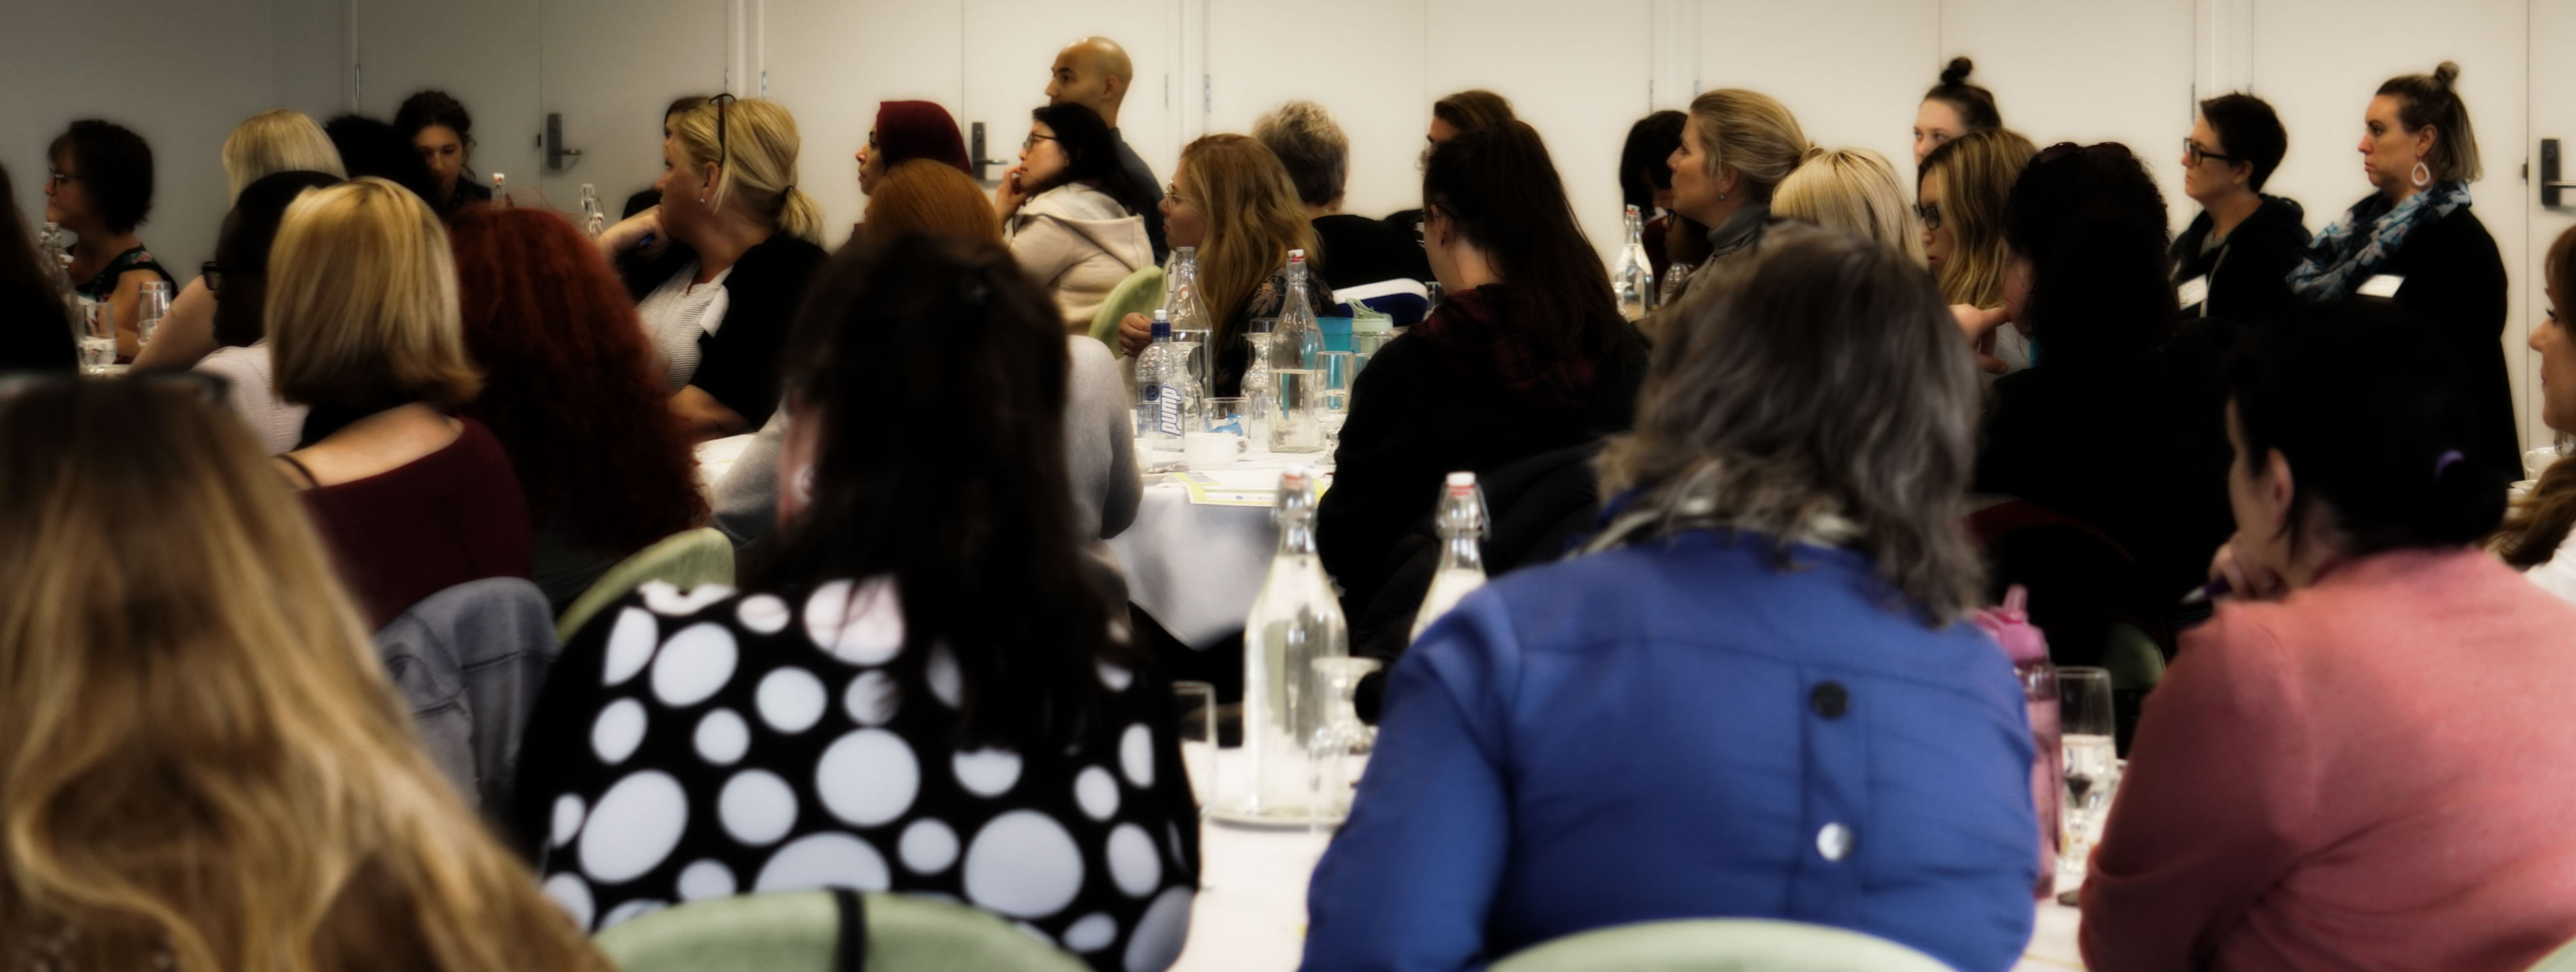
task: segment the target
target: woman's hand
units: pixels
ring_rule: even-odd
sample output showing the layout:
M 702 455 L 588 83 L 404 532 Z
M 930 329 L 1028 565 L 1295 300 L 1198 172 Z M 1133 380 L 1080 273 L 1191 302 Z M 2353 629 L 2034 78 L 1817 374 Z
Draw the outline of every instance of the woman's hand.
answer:
M 2210 569 L 2211 581 L 2226 584 L 2226 591 L 2216 596 L 2264 601 L 2275 600 L 2287 593 L 2287 584 L 2278 573 L 2240 559 L 2237 555 L 2233 538 L 2226 544 L 2221 546 L 2213 557 Z
M 1007 169 L 997 189 L 995 203 L 997 212 L 1001 219 L 1006 221 L 1013 217 L 1029 196 L 1023 185 L 1025 164 Z
M 1973 345 L 2007 321 L 2006 313 L 2002 308 L 1982 309 L 1971 305 L 1951 305 L 1951 311 L 1965 338 Z
M 1151 343 L 1152 320 L 1141 313 L 1129 313 L 1120 320 L 1117 335 L 1118 343 L 1127 357 L 1135 357 Z
M 640 251 L 643 255 L 650 256 L 658 253 L 669 244 L 669 237 L 663 226 L 659 213 L 659 206 L 654 206 L 605 229 L 596 241 L 603 255 L 613 260 L 623 253 Z

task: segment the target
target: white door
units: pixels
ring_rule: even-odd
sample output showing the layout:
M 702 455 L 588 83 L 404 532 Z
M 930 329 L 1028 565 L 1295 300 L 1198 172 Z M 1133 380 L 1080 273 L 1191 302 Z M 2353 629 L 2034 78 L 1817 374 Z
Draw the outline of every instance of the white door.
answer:
M 2503 344 L 2525 443 L 2532 439 L 2536 361 L 2525 345 L 2535 285 L 2529 194 L 2521 176 L 2527 152 L 2526 113 L 2534 87 L 2527 73 L 2529 51 L 2542 50 L 2540 33 L 2525 37 L 2529 19 L 2558 4 L 2500 0 L 2443 7 L 2439 16 L 2424 16 L 2416 0 L 2256 0 L 2253 37 L 2253 93 L 2274 105 L 2290 135 L 2290 152 L 2265 190 L 2303 203 L 2311 231 L 2320 230 L 2372 190 L 2362 171 L 2359 148 L 2367 105 L 2382 82 L 2398 74 L 2431 72 L 2444 59 L 2462 65 L 2458 89 L 2470 112 L 2486 175 L 2470 187 L 2475 212 L 2495 239 L 2511 278 Z
M 2139 157 L 2162 190 L 2174 230 L 2186 226 L 2193 212 L 2182 192 L 2177 157 L 2193 122 L 2194 10 L 2192 0 L 2059 0 L 2043 4 L 2022 0 L 1942 0 L 1940 22 L 1941 58 L 1965 54 L 1977 63 L 1971 82 L 1994 91 L 2006 126 L 2026 135 L 2042 148 L 2058 142 L 2120 142 Z M 1916 80 L 1912 99 L 1938 81 L 1938 62 Z M 1909 99 L 1902 110 L 1910 112 L 1917 102 Z
M 1485 88 L 1509 98 L 1517 115 L 1542 135 L 1586 235 L 1608 263 L 1624 244 L 1617 164 L 1628 129 L 1651 110 L 1653 59 L 1649 56 L 1654 18 L 1650 0 L 1602 0 L 1576 5 L 1527 0 L 1428 0 L 1425 98 L 1416 119 L 1427 128 L 1429 101 L 1462 89 Z
M 730 25 L 726 0 L 542 0 L 538 132 L 556 127 L 564 147 L 579 150 L 579 156 L 542 155 L 524 182 L 514 174 L 512 183 L 539 186 L 554 209 L 575 210 L 580 184 L 594 184 L 613 222 L 629 194 L 650 187 L 661 171 L 660 122 L 670 100 L 685 95 L 713 95 L 725 90 Z M 756 78 L 732 88 L 741 98 L 757 95 Z
M 1749 0 L 1704 0 L 1700 9 L 1696 80 L 1702 89 L 1747 88 L 1773 96 L 1790 108 L 1810 142 L 1830 149 L 1867 148 L 1885 156 L 1903 180 L 1912 179 L 1911 126 L 1924 91 L 1934 85 L 1949 53 L 1939 46 L 1940 0 L 1818 0 L 1792 5 Z M 1696 92 L 1680 90 L 1658 98 L 1659 107 L 1685 108 Z
M 2515 289 L 2523 299 L 2524 320 L 2536 325 L 2549 307 L 2544 289 L 2544 259 L 2550 243 L 2576 223 L 2576 190 L 2564 191 L 2559 206 L 2545 206 L 2542 199 L 2541 140 L 2557 139 L 2561 161 L 2558 183 L 2576 182 L 2576 66 L 2557 54 L 2576 47 L 2576 3 L 2543 2 L 2530 4 L 2528 41 L 2529 65 L 2528 140 L 2529 177 L 2525 189 L 2530 199 L 2527 243 L 2522 261 L 2508 264 L 2515 273 Z M 2518 388 L 2527 390 L 2520 404 L 2526 448 L 2549 442 L 2553 436 L 2541 420 L 2540 357 L 2516 345 L 2512 350 L 2525 352 L 2517 370 Z M 2497 181 L 2501 152 L 2482 138 L 2491 183 Z M 2487 125 L 2483 113 L 2475 123 Z M 2576 293 L 2564 297 L 2576 303 Z
M 1279 42 L 1281 7 L 1244 0 L 1216 0 L 1209 4 L 1206 43 L 1210 77 L 1200 99 L 1184 99 L 1184 116 L 1204 106 L 1202 131 L 1250 133 L 1257 117 L 1294 98 L 1316 101 L 1332 114 L 1352 145 L 1344 211 L 1373 218 L 1420 206 L 1420 161 L 1432 100 L 1448 92 L 1426 89 L 1424 0 L 1310 0 L 1295 7 L 1299 25 L 1332 24 L 1342 27 L 1313 43 L 1284 47 Z
M 997 180 L 1009 165 L 1014 165 L 1030 124 L 1030 111 L 1045 104 L 1051 65 L 1061 47 L 1087 36 L 1102 36 L 1117 42 L 1128 54 L 1136 73 L 1118 119 L 1121 135 L 1161 180 L 1168 180 L 1180 146 L 1177 121 L 1183 48 L 1177 28 L 1182 12 L 1175 0 L 1096 0 L 1078 4 L 1030 2 L 1026 0 L 963 0 L 963 114 L 958 118 L 972 145 L 972 126 L 980 122 L 987 127 L 983 159 L 998 162 L 985 171 L 987 181 Z
M 512 185 L 535 185 L 539 170 L 536 140 L 542 123 L 538 96 L 541 53 L 539 6 L 510 0 L 462 0 L 433 4 L 386 0 L 351 0 L 356 22 L 359 113 L 390 122 L 404 99 L 424 89 L 444 90 L 465 106 L 471 117 L 475 143 L 467 167 L 473 178 L 486 184 L 494 171 L 509 175 Z
M 763 56 L 760 62 L 769 97 L 779 100 L 796 116 L 802 138 L 798 186 L 817 200 L 824 210 L 826 245 L 837 246 L 860 219 L 865 200 L 857 188 L 855 154 L 863 146 L 883 100 L 932 100 L 962 119 L 963 0 L 913 0 L 903 3 L 852 4 L 843 0 L 762 0 L 760 18 Z

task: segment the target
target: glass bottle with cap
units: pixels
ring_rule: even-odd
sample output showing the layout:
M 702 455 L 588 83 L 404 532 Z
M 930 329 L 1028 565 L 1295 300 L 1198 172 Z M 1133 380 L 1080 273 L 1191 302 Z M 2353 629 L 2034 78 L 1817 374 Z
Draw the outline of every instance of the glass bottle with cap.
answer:
M 1642 244 L 1643 219 L 1639 206 L 1625 206 L 1623 221 L 1625 243 L 1618 261 L 1612 272 L 1614 292 L 1623 316 L 1631 321 L 1639 320 L 1655 306 L 1656 282 L 1651 263 Z
M 1426 629 L 1468 594 L 1484 585 L 1488 579 L 1481 563 L 1480 541 L 1487 528 L 1487 513 L 1474 473 L 1462 471 L 1448 474 L 1434 522 L 1442 544 L 1441 559 L 1411 628 L 1410 639 L 1418 640 Z
M 1292 466 L 1282 473 L 1273 515 L 1280 535 L 1274 558 L 1245 624 L 1245 691 L 1242 716 L 1251 783 L 1247 791 L 1231 796 L 1231 815 L 1284 822 L 1309 822 L 1319 816 L 1312 784 L 1315 768 L 1308 746 L 1328 714 L 1315 679 L 1314 660 L 1349 655 L 1347 628 L 1333 585 L 1321 563 L 1315 540 L 1316 489 L 1313 477 L 1305 466 Z

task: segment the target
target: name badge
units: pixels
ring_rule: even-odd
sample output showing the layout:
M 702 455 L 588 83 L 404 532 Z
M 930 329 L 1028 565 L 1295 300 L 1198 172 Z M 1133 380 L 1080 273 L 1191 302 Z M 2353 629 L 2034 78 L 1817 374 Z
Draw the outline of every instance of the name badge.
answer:
M 2207 276 L 2200 276 L 2183 282 L 2177 288 L 2178 305 L 2184 310 L 2188 310 L 2205 302 L 2209 294 L 2209 285 Z
M 2362 284 L 2356 291 L 2359 295 L 2383 298 L 2393 298 L 2404 284 L 2404 277 L 2382 274 L 2374 276 Z

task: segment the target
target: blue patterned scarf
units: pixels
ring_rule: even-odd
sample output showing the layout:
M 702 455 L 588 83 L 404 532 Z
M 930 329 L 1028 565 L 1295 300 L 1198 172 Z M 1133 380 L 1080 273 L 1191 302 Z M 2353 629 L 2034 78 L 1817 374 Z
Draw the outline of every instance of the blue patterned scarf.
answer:
M 2304 300 L 2314 302 L 2345 298 L 2376 274 L 2400 251 L 2408 235 L 2423 226 L 2436 222 L 2472 202 L 2464 182 L 2444 181 L 2424 187 L 2403 201 L 2392 205 L 2384 194 L 2375 193 L 2350 208 L 2344 216 L 2314 238 L 2299 265 L 2286 277 L 2294 293 Z

